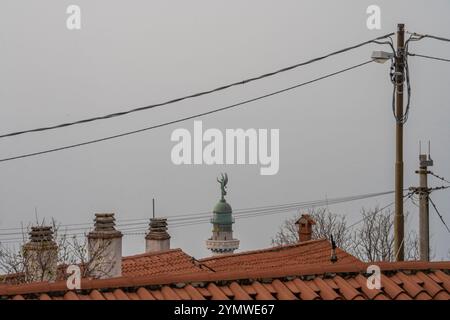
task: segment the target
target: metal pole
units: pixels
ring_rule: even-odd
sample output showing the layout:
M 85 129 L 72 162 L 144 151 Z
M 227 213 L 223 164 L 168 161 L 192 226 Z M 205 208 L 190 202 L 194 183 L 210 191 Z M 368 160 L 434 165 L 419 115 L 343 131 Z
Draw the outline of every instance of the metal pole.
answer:
M 153 197 L 152 202 L 153 214 L 153 218 L 155 218 L 155 200 Z
M 404 24 L 398 24 L 397 35 L 397 52 L 395 60 L 396 84 L 396 151 L 395 174 L 395 206 L 394 229 L 394 253 L 397 261 L 404 261 L 404 225 L 403 202 L 403 121 L 400 120 L 403 116 L 403 105 L 404 71 L 404 59 L 405 55 L 404 48 Z

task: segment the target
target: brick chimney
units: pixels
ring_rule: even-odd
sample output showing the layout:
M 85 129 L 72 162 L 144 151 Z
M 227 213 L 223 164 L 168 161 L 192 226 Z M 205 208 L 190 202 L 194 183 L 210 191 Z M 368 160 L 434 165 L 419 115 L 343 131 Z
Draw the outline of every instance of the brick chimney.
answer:
M 117 277 L 121 276 L 122 272 L 122 233 L 115 229 L 115 222 L 114 213 L 95 213 L 94 230 L 88 234 L 89 267 L 91 277 L 103 279 Z
M 26 281 L 31 282 L 51 281 L 55 281 L 57 277 L 57 271 L 58 249 L 57 245 L 53 239 L 53 231 L 51 226 L 34 226 L 29 233 L 29 242 L 23 245 L 22 249 L 24 261 Z
M 167 226 L 167 218 L 151 218 L 149 226 L 149 231 L 145 238 L 146 240 L 146 252 L 155 252 L 169 250 L 170 248 L 170 236 L 167 231 L 168 227 Z
M 306 214 L 303 214 L 296 222 L 295 224 L 298 225 L 299 241 L 300 242 L 308 241 L 311 240 L 312 236 L 312 226 L 316 224 L 315 222 L 310 215 Z

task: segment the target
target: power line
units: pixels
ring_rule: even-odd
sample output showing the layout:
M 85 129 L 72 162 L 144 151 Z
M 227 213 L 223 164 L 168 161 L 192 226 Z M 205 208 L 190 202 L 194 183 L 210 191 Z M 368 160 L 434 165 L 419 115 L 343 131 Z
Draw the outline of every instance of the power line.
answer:
M 450 62 L 450 59 L 443 58 L 437 57 L 426 55 L 412 53 L 408 53 L 409 56 L 412 56 L 424 58 L 435 60 L 447 62 Z
M 428 197 L 429 200 L 439 217 L 441 221 L 444 225 L 449 233 L 450 233 L 450 229 L 449 228 L 445 222 L 442 216 L 438 210 L 436 206 L 432 200 L 431 197 Z
M 365 62 L 331 73 L 325 75 L 290 87 L 276 91 L 260 96 L 237 103 L 220 108 L 175 120 L 152 126 L 115 135 L 93 140 L 91 140 L 80 143 L 65 146 L 41 151 L 37 152 L 24 154 L 16 156 L 0 159 L 0 162 L 10 161 L 50 153 L 64 150 L 101 142 L 126 136 L 139 133 L 150 130 L 166 126 L 188 120 L 219 112 L 230 109 L 256 101 L 260 100 L 298 88 L 351 70 L 373 62 L 373 59 Z
M 393 205 L 396 202 L 392 202 L 379 209 L 372 213 L 375 214 L 384 210 Z M 362 222 L 369 217 L 366 216 L 346 228 L 350 229 L 352 228 L 356 225 Z M 403 202 L 404 202 L 410 198 L 412 196 L 413 192 L 410 192 L 403 196 Z
M 450 40 L 449 38 L 445 38 L 440 36 L 436 36 L 428 34 L 421 34 L 413 32 L 414 33 L 407 32 L 413 37 L 413 41 L 417 41 L 425 38 L 429 38 L 432 39 L 446 42 L 450 42 Z
M 450 183 L 450 181 L 445 179 L 445 178 L 438 175 L 430 171 L 429 173 L 433 176 L 447 183 Z
M 254 77 L 239 81 L 212 89 L 169 100 L 167 101 L 133 109 L 85 119 L 54 125 L 4 134 L 0 135 L 0 138 L 15 136 L 27 133 L 44 131 L 56 129 L 80 124 L 122 116 L 132 113 L 150 109 L 171 104 L 185 100 L 199 97 L 221 91 L 236 86 L 245 84 L 266 78 L 316 62 L 323 60 L 332 56 L 340 54 L 372 43 L 381 44 L 389 44 L 389 43 L 377 41 L 393 36 L 394 32 L 346 48 L 315 58 L 271 72 Z
M 360 200 L 391 194 L 394 192 L 392 191 L 386 191 L 375 193 L 358 195 L 331 199 L 311 201 L 309 202 L 301 202 L 296 205 L 291 203 L 289 204 L 283 204 L 275 206 L 256 207 L 249 209 L 244 209 L 238 210 L 232 215 L 237 219 L 241 219 L 257 217 L 293 211 L 301 209 L 318 207 L 327 204 L 336 204 L 350 202 Z M 206 223 L 210 222 L 210 212 L 208 217 L 194 217 L 189 221 L 175 221 L 175 223 L 169 225 L 169 228 L 174 228 Z M 21 233 L 6 233 L 0 234 L 0 236 L 5 236 L 22 235 L 22 237 L 8 238 L 0 239 L 0 243 L 7 243 L 10 241 L 23 241 L 26 236 L 23 232 Z M 58 231 L 58 235 L 67 236 L 84 236 L 88 230 L 88 228 L 83 228 L 85 232 L 65 233 L 61 231 Z M 148 228 L 140 227 L 136 227 L 120 229 L 125 235 L 129 232 L 142 231 L 148 230 Z M 75 231 L 75 228 L 69 231 Z

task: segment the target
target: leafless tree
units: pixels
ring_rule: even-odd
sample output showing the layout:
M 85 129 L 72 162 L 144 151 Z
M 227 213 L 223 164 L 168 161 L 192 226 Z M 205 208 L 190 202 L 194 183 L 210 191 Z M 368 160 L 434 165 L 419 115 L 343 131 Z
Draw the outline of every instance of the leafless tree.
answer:
M 14 284 L 21 283 L 27 283 L 37 281 L 44 281 L 49 277 L 53 278 L 53 272 L 56 272 L 56 279 L 61 280 L 66 278 L 66 268 L 70 265 L 79 265 L 82 278 L 91 278 L 95 275 L 99 277 L 108 275 L 114 265 L 106 261 L 106 250 L 110 244 L 110 240 L 106 240 L 99 246 L 89 248 L 89 243 L 85 234 L 82 241 L 75 235 L 69 236 L 66 229 L 63 233 L 60 227 L 53 219 L 51 224 L 57 252 L 56 256 L 46 254 L 42 254 L 31 256 L 30 250 L 27 250 L 27 237 L 31 227 L 22 228 L 22 240 L 20 246 L 10 246 L 0 243 L 0 282 L 5 282 Z M 45 242 L 34 243 L 35 252 L 45 252 L 45 247 L 49 244 Z M 29 270 L 30 266 L 29 260 L 33 258 L 34 264 L 33 270 Z M 46 223 L 42 220 L 41 227 Z M 57 268 L 53 268 L 56 264 Z
M 308 214 L 313 218 L 316 224 L 312 230 L 312 239 L 328 238 L 332 234 L 337 246 L 345 250 L 350 247 L 351 242 L 351 238 L 349 230 L 348 231 L 345 217 L 330 212 L 325 208 L 320 208 L 316 209 L 312 209 L 308 210 Z M 284 221 L 282 226 L 272 240 L 272 245 L 281 245 L 297 243 L 299 239 L 298 228 L 295 223 L 299 218 L 300 216 L 289 218 Z
M 361 209 L 361 222 L 351 228 L 347 224 L 345 217 L 331 212 L 324 208 L 318 209 L 310 209 L 307 213 L 311 215 L 317 224 L 313 228 L 312 239 L 328 238 L 332 235 L 336 242 L 337 246 L 364 261 L 395 261 L 395 257 L 393 251 L 393 213 L 389 210 L 381 210 L 377 207 L 372 210 Z M 298 242 L 298 230 L 295 224 L 299 217 L 290 218 L 286 219 L 272 240 L 272 245 L 277 245 L 290 244 Z M 420 257 L 418 251 L 419 245 L 419 240 L 417 234 L 413 231 L 409 231 L 405 237 L 405 259 L 412 260 L 416 260 Z
M 359 227 L 355 229 L 352 235 L 352 241 L 353 245 L 351 251 L 354 255 L 365 261 L 395 261 L 393 228 L 394 224 L 394 213 L 390 210 L 382 210 L 376 208 L 372 210 L 362 209 L 361 213 L 363 221 Z M 405 260 L 416 260 L 419 258 L 418 247 L 419 242 L 417 234 L 413 231 L 409 231 L 405 236 L 403 245 L 405 250 Z M 409 214 L 406 214 L 406 219 Z

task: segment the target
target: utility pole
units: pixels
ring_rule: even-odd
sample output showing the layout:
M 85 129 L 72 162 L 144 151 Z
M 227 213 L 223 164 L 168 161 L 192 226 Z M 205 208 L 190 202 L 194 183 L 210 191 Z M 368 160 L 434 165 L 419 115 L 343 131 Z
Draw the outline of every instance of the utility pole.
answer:
M 419 175 L 419 181 L 420 183 L 418 188 L 409 188 L 413 191 L 419 195 L 419 229 L 420 251 L 420 260 L 425 261 L 429 261 L 429 196 L 430 190 L 428 187 L 427 175 L 431 172 L 427 170 L 429 166 L 433 166 L 433 161 L 430 155 L 430 151 L 428 151 L 428 155 L 420 152 L 419 157 L 419 169 L 414 172 Z
M 395 112 L 396 118 L 396 151 L 395 174 L 395 206 L 394 229 L 394 254 L 397 261 L 404 261 L 404 225 L 403 202 L 403 119 L 403 104 L 404 74 L 405 59 L 404 36 L 404 24 L 398 24 L 397 33 L 397 53 L 395 59 L 396 103 L 396 108 Z

